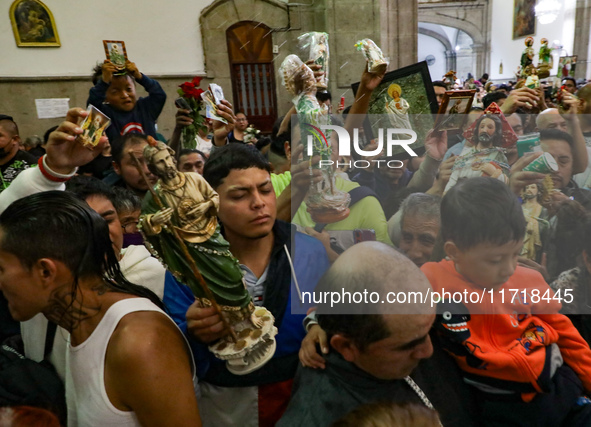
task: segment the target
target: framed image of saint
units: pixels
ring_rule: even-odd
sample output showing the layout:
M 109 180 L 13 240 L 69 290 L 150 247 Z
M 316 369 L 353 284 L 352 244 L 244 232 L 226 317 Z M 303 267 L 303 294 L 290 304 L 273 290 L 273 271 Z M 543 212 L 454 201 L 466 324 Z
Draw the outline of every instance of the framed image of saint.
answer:
M 443 98 L 436 121 L 435 128 L 440 131 L 461 129 L 471 108 L 476 90 L 458 90 L 456 91 L 446 91 Z
M 535 35 L 536 27 L 536 21 L 535 10 L 536 0 L 514 0 L 513 25 L 513 40 Z
M 125 65 L 127 60 L 128 59 L 124 41 L 103 40 L 103 44 L 106 56 L 107 59 L 111 61 L 116 68 L 121 69 L 125 69 Z
M 47 6 L 39 0 L 15 0 L 10 7 L 9 13 L 17 47 L 57 47 L 61 46 L 53 15 Z
M 416 154 L 421 155 L 424 151 L 423 142 L 427 134 L 434 126 L 435 116 L 438 111 L 438 105 L 426 60 L 418 63 L 386 73 L 380 85 L 373 91 L 370 101 L 368 113 L 363 127 L 365 136 L 368 142 L 378 137 L 380 129 L 388 128 L 401 129 L 411 129 L 417 133 L 417 142 L 411 145 Z M 403 147 L 398 147 L 394 153 L 398 159 L 405 159 L 407 154 Z M 351 87 L 355 95 L 360 84 L 355 82 Z M 407 136 L 400 139 L 407 139 Z

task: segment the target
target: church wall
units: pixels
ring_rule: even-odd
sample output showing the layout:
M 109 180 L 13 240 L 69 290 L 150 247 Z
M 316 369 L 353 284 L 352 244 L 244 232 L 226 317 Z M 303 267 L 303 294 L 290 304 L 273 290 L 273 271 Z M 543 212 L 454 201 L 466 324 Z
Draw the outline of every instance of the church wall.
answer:
M 512 40 L 513 28 L 513 17 L 512 2 L 504 0 L 494 0 L 492 4 L 491 49 L 491 57 L 489 74 L 491 79 L 506 80 L 514 80 L 516 71 L 520 63 L 521 54 L 525 48 L 524 38 Z M 554 23 L 543 25 L 536 22 L 536 32 L 534 36 L 534 49 L 537 54 L 533 62 L 537 64 L 541 38 L 548 38 L 550 48 L 554 40 L 559 40 L 568 54 L 573 55 L 573 46 L 575 25 L 574 16 L 576 0 L 562 0 L 563 8 Z M 555 76 L 558 64 L 558 57 L 567 55 L 564 50 L 562 54 L 554 53 L 554 68 L 551 74 Z M 499 73 L 499 65 L 502 59 L 503 73 Z

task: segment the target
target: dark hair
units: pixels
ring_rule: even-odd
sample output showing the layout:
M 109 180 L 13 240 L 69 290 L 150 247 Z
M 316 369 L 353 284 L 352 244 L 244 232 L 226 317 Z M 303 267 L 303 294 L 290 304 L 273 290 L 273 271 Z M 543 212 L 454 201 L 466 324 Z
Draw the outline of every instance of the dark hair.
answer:
M 557 140 L 561 140 L 567 142 L 572 150 L 574 146 L 574 139 L 570 134 L 565 132 L 558 129 L 551 128 L 549 129 L 544 129 L 540 130 L 540 141 L 552 139 Z
M 0 115 L 0 123 L 3 122 L 8 122 L 8 126 L 7 129 L 15 135 L 17 136 L 19 135 L 19 131 L 18 126 L 14 120 L 13 117 L 7 115 L 1 114 Z
M 148 298 L 159 307 L 164 309 L 163 303 L 153 292 L 142 286 L 135 285 L 127 281 L 120 270 L 119 263 L 112 246 L 107 223 L 101 216 L 73 194 L 62 191 L 46 191 L 19 199 L 9 206 L 0 216 L 0 224 L 3 234 L 0 244 L 3 250 L 16 256 L 25 267 L 30 269 L 40 258 L 54 259 L 63 263 L 73 274 L 72 293 L 72 304 L 76 297 L 79 278 L 101 277 L 112 291 Z
M 274 154 L 281 157 L 286 158 L 285 145 L 286 140 L 291 146 L 291 132 L 285 132 L 273 138 L 270 148 L 270 151 Z
M 93 67 L 92 72 L 92 82 L 95 86 L 102 77 L 102 71 L 103 63 L 98 63 Z M 134 80 L 133 76 L 127 73 L 127 71 L 118 71 L 116 75 L 113 75 L 114 79 L 115 78 L 123 76 L 128 77 L 132 79 L 132 81 Z
M 113 195 L 114 196 L 112 200 L 113 205 L 118 214 L 125 212 L 140 210 L 141 209 L 142 201 L 134 192 L 126 188 L 114 186 L 115 187 L 111 187 Z
M 111 144 L 113 161 L 116 163 L 120 164 L 122 159 L 124 156 L 124 151 L 126 147 L 131 144 L 134 145 L 139 144 L 143 142 L 147 142 L 147 136 L 143 134 L 133 133 L 129 133 L 119 137 Z
M 464 251 L 482 243 L 487 243 L 503 245 L 509 242 L 522 240 L 525 235 L 526 224 L 521 205 L 517 197 L 513 194 L 508 186 L 496 179 L 487 177 L 478 177 L 465 180 L 457 184 L 449 190 L 443 198 L 441 206 L 441 233 L 444 242 L 449 240 L 453 241 L 460 250 Z
M 97 178 L 90 176 L 79 175 L 74 177 L 66 183 L 66 189 L 81 200 L 85 200 L 92 196 L 101 196 L 109 200 L 114 205 L 115 195 L 111 187 Z
M 50 128 L 44 133 L 43 139 L 44 143 L 43 141 L 44 146 L 48 142 L 50 134 L 56 130 L 57 130 L 58 126 L 54 126 Z
M 488 79 L 489 77 L 488 73 L 484 73 L 481 78 L 482 79 Z
M 577 87 L 577 83 L 575 79 L 573 77 L 567 76 L 568 77 L 564 77 L 561 79 L 561 83 L 565 81 L 566 80 L 572 81 L 576 89 Z
M 317 92 L 316 97 L 319 102 L 326 102 L 327 100 L 331 100 L 332 102 L 332 96 L 330 92 L 331 91 L 323 91 L 321 92 Z
M 256 149 L 260 151 L 264 148 L 271 145 L 272 141 L 271 138 L 263 135 L 259 137 L 255 145 Z
M 92 81 L 93 85 L 96 85 L 98 82 L 99 78 L 103 77 L 102 76 L 102 71 L 103 63 L 98 63 L 93 67 L 92 72 Z
M 237 144 L 233 143 L 222 147 L 214 152 L 206 163 L 203 172 L 203 176 L 213 189 L 216 189 L 230 173 L 234 169 L 242 170 L 252 168 L 257 168 L 271 173 L 272 167 L 269 163 L 256 148 L 245 144 Z
M 497 87 L 497 91 L 506 90 L 504 91 L 511 92 L 513 88 L 510 85 L 506 84 L 502 84 Z
M 448 87 L 447 84 L 444 82 L 440 80 L 438 80 L 431 83 L 434 85 L 432 86 L 437 87 L 441 87 L 446 89 L 447 91 Z
M 499 89 L 497 89 L 497 91 L 489 93 L 483 97 L 483 98 L 482 102 L 485 109 L 489 107 L 494 101 L 495 103 L 501 99 L 505 99 L 509 96 L 503 92 L 499 91 Z
M 195 153 L 199 154 L 202 157 L 204 161 L 208 158 L 207 157 L 202 151 L 195 149 L 182 149 L 179 153 L 178 158 L 180 159 L 181 156 Z

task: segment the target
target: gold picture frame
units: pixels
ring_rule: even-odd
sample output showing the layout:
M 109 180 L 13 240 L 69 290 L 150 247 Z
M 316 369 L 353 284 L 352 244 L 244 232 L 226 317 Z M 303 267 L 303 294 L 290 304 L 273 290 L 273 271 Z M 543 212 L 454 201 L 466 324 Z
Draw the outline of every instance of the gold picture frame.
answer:
M 10 7 L 9 13 L 17 47 L 57 47 L 61 46 L 53 15 L 49 8 L 39 0 L 15 0 Z

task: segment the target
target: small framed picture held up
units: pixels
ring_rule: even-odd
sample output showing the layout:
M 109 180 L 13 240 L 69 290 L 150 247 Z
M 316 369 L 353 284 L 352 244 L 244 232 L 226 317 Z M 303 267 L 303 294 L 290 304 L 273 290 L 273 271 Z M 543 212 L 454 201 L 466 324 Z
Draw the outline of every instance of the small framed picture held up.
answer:
M 435 125 L 436 129 L 441 131 L 446 130 L 450 130 L 461 129 L 471 108 L 476 90 L 459 90 L 455 91 L 446 91 L 443 98 L 437 117 Z
M 103 40 L 103 44 L 106 56 L 116 68 L 121 70 L 125 69 L 125 65 L 128 58 L 124 41 L 107 40 Z
M 61 46 L 53 15 L 50 10 L 45 4 L 38 0 L 15 0 L 10 7 L 9 13 L 17 47 L 57 47 Z

